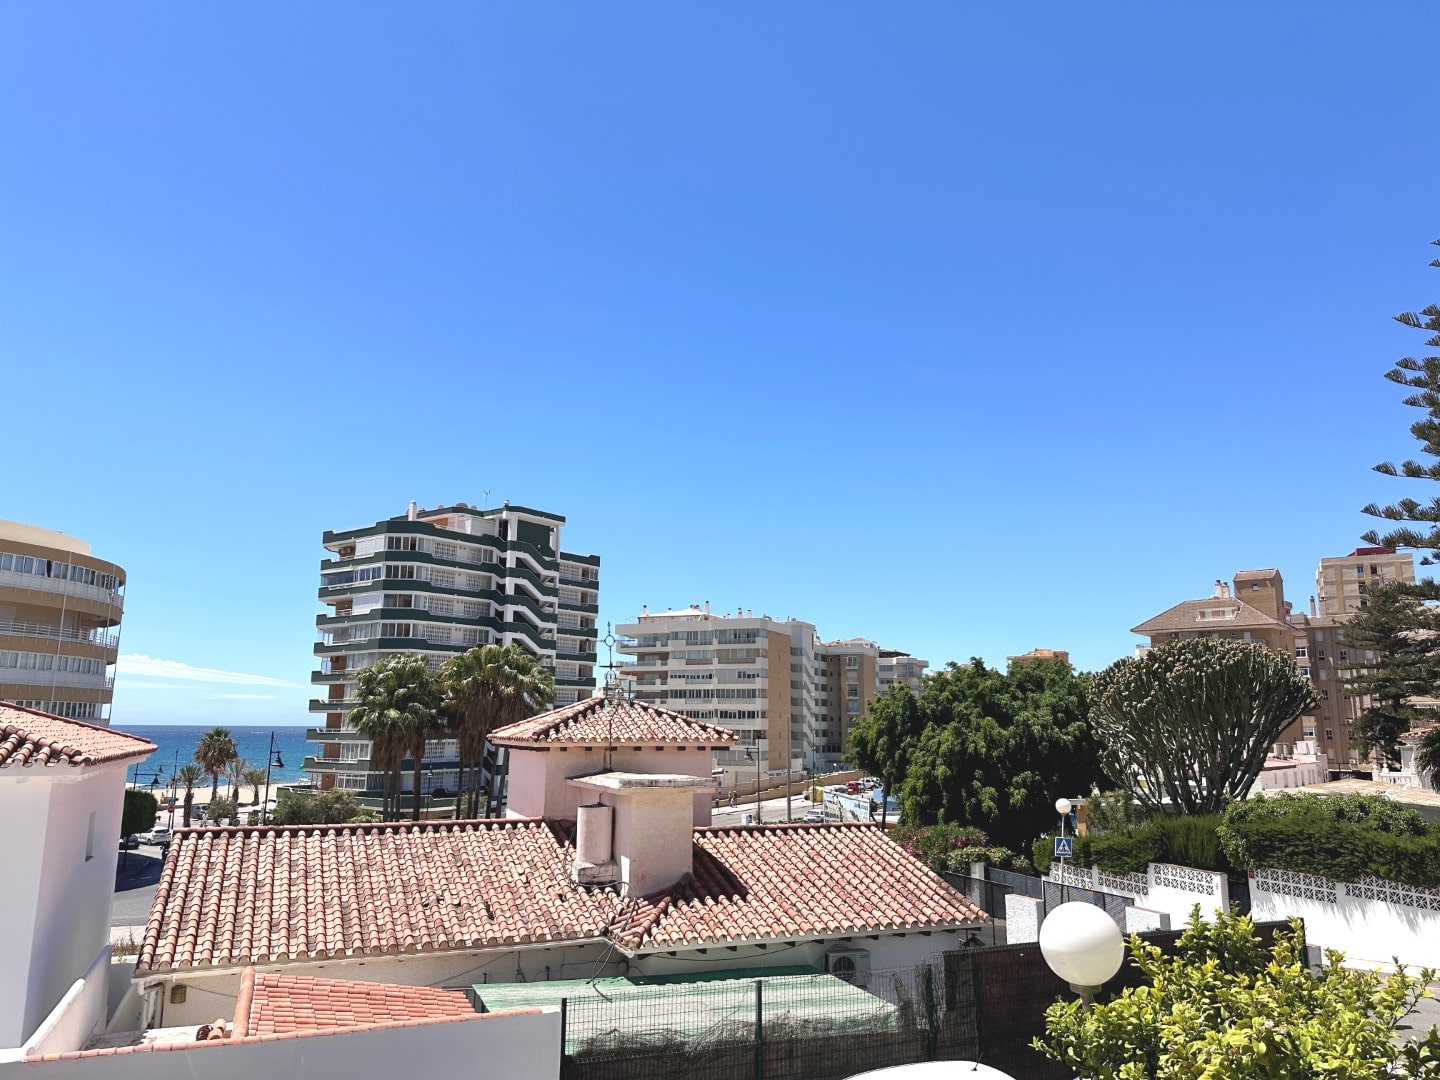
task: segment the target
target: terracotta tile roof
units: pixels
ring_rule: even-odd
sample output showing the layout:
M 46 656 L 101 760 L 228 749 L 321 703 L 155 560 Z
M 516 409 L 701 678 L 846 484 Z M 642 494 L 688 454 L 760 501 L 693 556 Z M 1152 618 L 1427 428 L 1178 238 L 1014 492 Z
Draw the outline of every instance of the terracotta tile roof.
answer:
M 1287 630 L 1291 628 L 1235 598 L 1212 598 L 1184 601 L 1133 628 L 1132 633 L 1145 635 L 1168 631 L 1189 630 L 1222 632 L 1258 628 Z M 1201 612 L 1219 611 L 1223 609 L 1230 614 L 1225 617 L 1200 617 Z
M 62 765 L 76 767 L 104 764 L 148 755 L 157 749 L 154 743 L 122 732 L 5 703 L 0 703 L 0 768 Z
M 878 825 L 862 823 L 695 829 L 692 872 L 670 889 L 642 899 L 623 899 L 610 890 L 589 891 L 571 882 L 570 823 L 513 821 L 177 830 L 161 876 L 136 967 L 139 972 L 221 967 L 345 956 L 376 956 L 608 938 L 629 951 L 851 933 L 956 927 L 985 917 L 967 898 L 886 837 Z
M 1234 576 L 1234 582 L 1264 580 L 1280 576 L 1278 570 L 1273 568 L 1239 571 Z
M 1416 725 L 1406 732 L 1399 735 L 1398 740 L 1405 743 L 1419 743 L 1438 725 L 1434 723 L 1425 723 Z
M 640 701 L 607 702 L 603 697 L 592 697 L 495 730 L 489 738 L 496 744 L 511 746 L 532 746 L 544 744 L 619 745 L 679 745 L 726 749 L 737 741 L 734 731 L 692 719 L 681 714 Z
M 236 1004 L 235 1027 L 239 1036 L 249 1036 L 326 1029 L 363 1027 L 403 1020 L 435 1020 L 476 1017 L 477 1013 L 463 992 L 423 987 L 259 973 L 248 967 L 242 978 L 242 988 Z
M 672 888 L 628 907 L 610 935 L 629 950 L 665 949 L 737 941 L 770 940 L 956 926 L 986 918 L 968 898 L 886 836 L 879 825 L 868 823 L 830 823 L 696 829 L 693 872 Z
M 607 895 L 586 892 L 571 883 L 569 844 L 542 821 L 515 820 L 176 830 L 163 868 L 137 962 L 139 970 L 221 966 L 343 956 L 401 954 L 599 937 L 614 903 Z

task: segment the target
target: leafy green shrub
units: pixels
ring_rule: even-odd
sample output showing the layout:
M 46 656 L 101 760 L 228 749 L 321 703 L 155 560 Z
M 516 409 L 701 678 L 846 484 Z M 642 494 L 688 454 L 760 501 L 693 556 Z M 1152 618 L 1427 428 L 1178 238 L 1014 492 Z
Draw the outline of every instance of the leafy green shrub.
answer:
M 1023 856 L 1004 847 L 991 844 L 983 831 L 974 827 L 949 822 L 936 825 L 919 827 L 903 825 L 894 830 L 894 837 L 908 852 L 939 872 L 966 875 L 970 873 L 971 863 L 982 862 L 1001 869 L 1024 873 L 1032 873 L 1033 865 Z
M 147 832 L 154 827 L 158 810 L 158 801 L 155 795 L 148 791 L 135 788 L 127 788 L 124 792 L 121 825 L 121 838 L 134 833 Z
M 1117 832 L 1075 837 L 1072 862 L 1076 866 L 1093 867 L 1112 873 L 1143 873 L 1151 862 L 1172 863 L 1207 870 L 1228 871 L 1229 863 L 1220 845 L 1217 831 L 1221 820 L 1220 815 L 1164 815 Z M 1033 858 L 1041 873 L 1047 872 L 1051 859 L 1054 839 L 1047 837 L 1035 842 Z
M 237 811 L 235 802 L 227 798 L 221 797 L 210 801 L 207 809 L 209 820 L 217 825 L 230 823 L 236 817 Z
M 1114 834 L 1088 838 L 1083 865 L 1094 866 L 1107 872 L 1120 874 L 1144 871 L 1150 863 L 1160 860 L 1164 836 L 1159 827 L 1153 823 L 1141 828 Z
M 1124 831 L 1144 825 L 1152 815 L 1139 806 L 1128 792 L 1120 790 L 1103 792 L 1096 790 L 1085 798 L 1085 821 L 1088 834 L 1097 836 Z
M 1440 830 L 1430 826 L 1419 812 L 1373 796 L 1320 797 L 1283 795 L 1269 798 L 1263 796 L 1228 807 L 1218 832 L 1221 846 L 1236 869 L 1250 870 L 1267 868 L 1314 874 L 1338 881 L 1355 882 L 1366 874 L 1418 887 L 1440 887 Z

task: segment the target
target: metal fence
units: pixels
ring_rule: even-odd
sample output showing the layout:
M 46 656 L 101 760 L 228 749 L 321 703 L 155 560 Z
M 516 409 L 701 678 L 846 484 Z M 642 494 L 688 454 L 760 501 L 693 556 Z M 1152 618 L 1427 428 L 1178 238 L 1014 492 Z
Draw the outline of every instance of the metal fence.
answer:
M 640 987 L 623 992 L 597 986 L 596 993 L 567 998 L 564 1005 L 565 1049 L 562 1080 L 638 1080 L 684 1076 L 696 1080 L 822 1080 L 908 1062 L 973 1058 L 979 1048 L 973 985 L 958 993 L 950 984 L 942 957 L 930 963 L 902 970 L 858 971 L 845 975 L 800 974 L 750 979 L 719 978 Z
M 617 989 L 611 979 L 563 1002 L 565 1050 L 560 1080 L 657 1080 L 683 1077 L 698 1080 L 839 1080 L 870 1069 L 930 1060 L 976 1060 L 1026 1080 L 1068 1080 L 1074 1074 L 1031 1048 L 1031 1041 L 1045 1032 L 1045 1009 L 1072 994 L 1046 964 L 1036 943 L 943 952 L 916 968 L 869 972 L 858 970 L 845 978 L 815 973 L 738 978 L 732 973 Z M 1141 982 L 1138 969 L 1127 963 L 1101 993 L 1101 1001 Z M 1171 953 L 1180 931 L 1140 935 Z M 1286 923 L 1257 924 L 1257 933 L 1267 945 Z

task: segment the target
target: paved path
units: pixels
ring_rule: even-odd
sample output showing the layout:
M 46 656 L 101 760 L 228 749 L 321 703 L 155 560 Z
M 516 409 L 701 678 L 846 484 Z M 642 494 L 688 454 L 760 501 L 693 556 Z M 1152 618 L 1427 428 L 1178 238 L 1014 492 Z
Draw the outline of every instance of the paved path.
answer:
M 145 845 L 138 849 L 120 853 L 117 868 L 111 922 L 112 927 L 144 926 L 149 915 L 162 865 L 159 846 Z

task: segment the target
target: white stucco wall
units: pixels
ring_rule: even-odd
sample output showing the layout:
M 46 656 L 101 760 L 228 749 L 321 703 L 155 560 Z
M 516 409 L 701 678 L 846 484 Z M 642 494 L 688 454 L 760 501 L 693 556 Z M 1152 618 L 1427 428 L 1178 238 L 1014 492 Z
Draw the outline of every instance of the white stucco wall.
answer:
M 1348 960 L 1388 964 L 1398 960 L 1410 966 L 1440 966 L 1440 890 L 1426 890 L 1370 879 L 1354 884 L 1338 883 L 1312 875 L 1270 870 L 1250 873 L 1251 917 L 1257 921 L 1280 920 L 1299 915 L 1305 922 L 1306 943 L 1345 952 Z
M 106 943 L 80 979 L 73 983 L 50 1013 L 39 1025 L 21 1049 L 23 1056 L 78 1050 L 93 1035 L 104 1028 L 108 999 L 108 981 L 110 965 L 110 946 Z
M 554 1008 L 525 1013 L 477 1015 L 474 1019 L 275 1038 L 271 1041 L 223 1041 L 164 1052 L 148 1051 L 97 1055 L 66 1060 L 0 1064 L 0 1080 L 191 1080 L 199 1075 L 211 1080 L 252 1080 L 256 1077 L 342 1077 L 346 1080 L 390 1080 L 405 1076 L 493 1076 L 513 1080 L 554 1080 L 560 1074 L 560 1012 Z
M 537 751 L 511 747 L 509 751 L 509 765 L 507 815 L 518 817 L 540 817 L 575 820 L 577 806 L 594 795 L 567 785 L 567 779 L 604 771 L 607 754 L 602 748 L 574 747 Z M 654 748 L 621 747 L 613 751 L 613 770 L 646 773 L 667 773 L 710 778 L 714 752 L 672 747 Z M 710 825 L 713 791 L 693 794 L 693 824 Z
M 118 764 L 85 768 L 12 768 L 0 771 L 0 821 L 5 823 L 5 844 L 0 846 L 0 908 L 11 931 L 0 936 L 0 1046 L 19 1046 L 40 1024 L 108 942 L 126 765 Z M 94 812 L 93 841 L 89 816 Z

